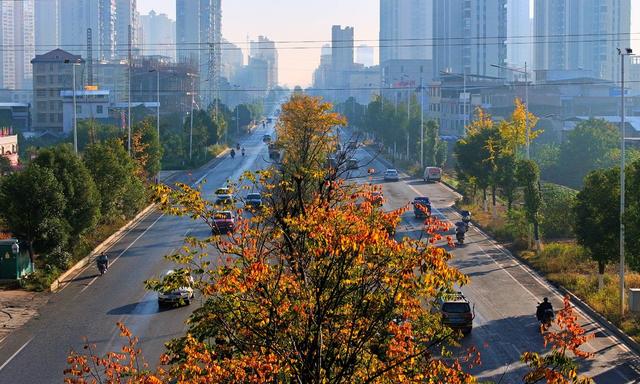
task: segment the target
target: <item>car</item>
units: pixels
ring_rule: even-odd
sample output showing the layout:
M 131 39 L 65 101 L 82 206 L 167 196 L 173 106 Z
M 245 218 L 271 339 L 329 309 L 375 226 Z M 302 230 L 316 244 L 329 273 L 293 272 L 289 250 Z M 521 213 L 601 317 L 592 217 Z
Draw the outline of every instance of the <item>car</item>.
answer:
M 412 203 L 415 217 L 418 218 L 422 218 L 430 216 L 432 207 L 431 208 L 431 203 L 429 198 L 425 196 L 419 196 L 415 197 Z
M 218 211 L 214 213 L 212 232 L 213 235 L 226 234 L 234 231 L 235 225 L 235 220 L 234 215 L 232 211 L 226 210 L 228 211 Z
M 395 169 L 387 169 L 384 173 L 384 180 L 387 181 L 399 181 L 399 174 L 397 170 Z
M 215 192 L 215 194 L 219 196 L 222 195 L 231 195 L 232 193 L 230 188 L 226 187 L 220 187 L 222 188 L 218 188 Z
M 189 305 L 194 297 L 194 291 L 193 289 L 194 281 L 191 275 L 185 273 L 184 278 L 184 285 L 170 291 L 158 291 L 158 301 L 159 305 L 172 304 L 183 304 Z M 163 281 L 172 277 L 176 271 L 172 270 L 168 270 L 163 276 Z
M 248 193 L 245 199 L 245 208 L 254 209 L 260 209 L 262 206 L 262 201 L 261 194 L 259 193 Z
M 424 173 L 423 178 L 425 182 L 437 182 L 441 181 L 442 173 L 442 169 L 438 167 L 426 167 Z
M 218 194 L 214 204 L 216 207 L 233 208 L 235 202 L 232 194 L 220 194 L 219 196 Z
M 266 143 L 270 143 L 272 140 L 271 136 L 269 134 L 265 134 L 263 137 L 263 142 Z
M 474 309 L 469 301 L 462 292 L 456 292 L 452 293 L 446 293 L 436 300 L 436 310 L 440 312 L 442 318 L 441 320 L 443 324 L 455 330 L 461 330 L 465 334 L 471 333 L 473 326 L 473 320 L 475 316 Z
M 347 169 L 350 170 L 357 169 L 358 167 L 358 163 L 357 159 L 353 158 L 349 158 L 347 162 Z

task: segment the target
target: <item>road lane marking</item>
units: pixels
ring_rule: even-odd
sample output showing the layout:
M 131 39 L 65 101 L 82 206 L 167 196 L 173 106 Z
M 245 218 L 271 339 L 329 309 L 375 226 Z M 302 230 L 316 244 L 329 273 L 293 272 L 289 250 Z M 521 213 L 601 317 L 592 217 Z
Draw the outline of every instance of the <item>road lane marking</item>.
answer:
M 35 337 L 36 336 L 32 336 L 29 340 L 18 349 L 14 354 L 9 357 L 9 359 L 5 361 L 5 363 L 0 366 L 0 371 L 2 371 L 18 354 L 25 348 L 26 348 Z

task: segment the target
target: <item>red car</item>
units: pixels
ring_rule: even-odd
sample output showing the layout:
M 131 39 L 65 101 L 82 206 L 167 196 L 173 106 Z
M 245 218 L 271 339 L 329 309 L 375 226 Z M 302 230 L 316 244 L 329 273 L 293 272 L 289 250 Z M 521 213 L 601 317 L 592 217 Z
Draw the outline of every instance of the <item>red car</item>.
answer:
M 213 226 L 212 229 L 212 234 L 216 235 L 221 234 L 229 233 L 234 231 L 235 223 L 235 219 L 232 211 L 219 211 L 214 214 Z

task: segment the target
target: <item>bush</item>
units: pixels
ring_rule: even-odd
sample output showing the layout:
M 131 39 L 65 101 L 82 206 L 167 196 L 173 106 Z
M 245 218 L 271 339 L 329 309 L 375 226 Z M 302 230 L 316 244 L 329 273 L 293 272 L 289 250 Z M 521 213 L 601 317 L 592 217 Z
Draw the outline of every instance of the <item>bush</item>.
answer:
M 545 184 L 543 187 L 543 205 L 541 210 L 542 216 L 541 229 L 543 236 L 551 239 L 575 237 L 573 229 L 575 218 L 573 207 L 576 199 L 577 191 L 555 184 Z
M 43 259 L 43 263 L 46 269 L 50 269 L 65 270 L 71 265 L 72 259 L 72 255 L 60 247 L 56 247 L 53 251 L 49 252 Z

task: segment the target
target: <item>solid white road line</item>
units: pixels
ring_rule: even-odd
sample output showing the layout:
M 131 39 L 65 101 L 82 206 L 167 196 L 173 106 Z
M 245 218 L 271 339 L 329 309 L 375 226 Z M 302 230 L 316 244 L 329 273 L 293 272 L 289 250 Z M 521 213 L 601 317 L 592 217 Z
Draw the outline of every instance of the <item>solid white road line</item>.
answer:
M 23 349 L 27 347 L 34 338 L 36 336 L 33 336 L 24 344 L 0 366 L 0 371 L 8 365 Z

